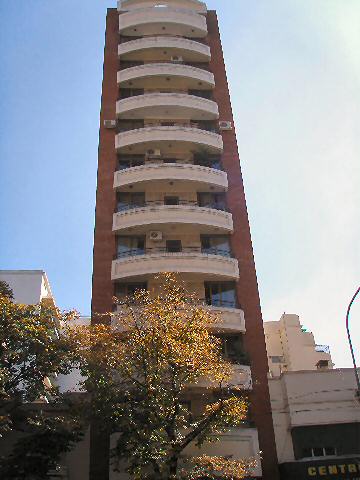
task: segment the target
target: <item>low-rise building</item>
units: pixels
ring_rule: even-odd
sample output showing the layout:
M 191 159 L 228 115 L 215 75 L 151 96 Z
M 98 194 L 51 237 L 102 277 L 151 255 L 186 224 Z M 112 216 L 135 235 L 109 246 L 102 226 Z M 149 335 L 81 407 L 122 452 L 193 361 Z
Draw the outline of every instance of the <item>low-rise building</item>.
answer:
M 14 301 L 19 304 L 32 305 L 38 304 L 42 302 L 47 302 L 51 305 L 55 305 L 55 302 L 47 276 L 45 272 L 41 270 L 0 270 L 0 281 L 6 282 L 12 290 L 14 295 Z
M 265 323 L 265 328 L 269 362 L 269 385 L 277 451 L 282 480 L 331 479 L 360 480 L 360 404 L 356 396 L 356 383 L 353 369 L 334 369 L 329 347 L 316 346 L 313 334 L 302 328 L 298 315 L 283 315 L 279 322 Z
M 320 370 L 333 368 L 333 364 L 331 359 L 330 348 L 326 345 L 317 345 L 315 341 L 313 333 L 309 332 L 301 325 L 299 316 L 294 314 L 286 314 L 284 313 L 278 321 L 265 322 L 264 327 L 268 357 L 270 375 L 276 377 L 287 371 L 312 370 Z

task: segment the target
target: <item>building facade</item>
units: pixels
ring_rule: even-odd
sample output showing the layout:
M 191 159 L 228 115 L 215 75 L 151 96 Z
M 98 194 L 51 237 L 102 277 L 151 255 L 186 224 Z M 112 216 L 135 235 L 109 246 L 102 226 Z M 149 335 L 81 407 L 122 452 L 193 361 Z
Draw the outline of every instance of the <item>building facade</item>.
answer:
M 303 328 L 297 315 L 283 314 L 279 321 L 265 322 L 264 326 L 269 364 L 269 385 L 278 458 L 282 480 L 305 480 L 320 478 L 325 480 L 360 479 L 360 404 L 356 396 L 356 383 L 353 369 L 334 369 L 329 347 L 316 344 L 313 334 Z
M 162 286 L 155 280 L 158 272 L 177 272 L 186 283 L 188 289 L 211 309 L 221 313 L 223 321 L 218 335 L 222 337 L 224 354 L 236 364 L 239 380 L 251 400 L 252 424 L 229 433 L 213 453 L 240 457 L 252 456 L 262 452 L 262 460 L 253 477 L 274 480 L 279 477 L 267 378 L 267 357 L 251 238 L 233 118 L 216 12 L 208 11 L 205 4 L 197 0 L 124 0 L 118 3 L 118 9 L 109 9 L 107 16 L 104 70 L 101 111 L 93 275 L 92 322 L 100 321 L 98 315 L 113 310 L 113 296 L 123 297 L 142 287 L 158 293 Z M 90 480 L 127 477 L 109 472 L 109 440 L 105 435 L 101 438 L 95 426 L 91 429 Z M 194 397 L 191 408 L 196 410 L 197 404 Z
M 321 370 L 333 368 L 329 345 L 316 345 L 313 333 L 308 331 L 302 326 L 298 315 L 284 313 L 279 321 L 265 322 L 264 327 L 269 366 L 269 372 L 272 377 L 276 377 L 285 371 L 314 370 Z
M 14 295 L 14 300 L 16 303 L 28 305 L 36 305 L 45 302 L 51 305 L 55 306 L 55 300 L 52 294 L 50 285 L 46 273 L 41 270 L 0 270 L 0 281 L 6 282 L 12 290 Z

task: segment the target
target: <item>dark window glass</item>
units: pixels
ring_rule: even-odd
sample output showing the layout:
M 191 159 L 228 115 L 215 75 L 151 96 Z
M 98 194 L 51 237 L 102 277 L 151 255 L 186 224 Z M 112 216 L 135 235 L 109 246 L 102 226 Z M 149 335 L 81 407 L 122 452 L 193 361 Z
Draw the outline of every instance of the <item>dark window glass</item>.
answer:
M 118 123 L 118 132 L 125 132 L 131 130 L 139 129 L 144 127 L 144 121 L 142 120 L 119 120 Z
M 166 196 L 164 199 L 164 204 L 167 205 L 179 205 L 179 197 L 171 196 Z
M 335 456 L 337 453 L 335 448 L 333 447 L 325 447 L 325 455 L 328 456 Z
M 236 297 L 235 283 L 231 282 L 224 282 L 218 283 L 206 282 L 205 285 L 206 303 L 209 305 L 221 307 L 236 308 L 237 304 Z
M 182 251 L 182 245 L 180 240 L 170 240 L 166 241 L 166 251 L 170 253 L 178 253 Z
M 135 192 L 133 193 L 126 192 L 122 193 L 118 193 L 117 198 L 117 208 L 118 212 L 126 210 L 133 208 L 137 208 L 142 207 L 145 205 L 145 193 L 143 192 Z
M 231 252 L 230 241 L 228 236 L 220 236 L 201 236 L 202 249 L 203 253 L 218 255 L 229 257 L 231 256 Z
M 119 170 L 121 170 L 125 169 L 139 166 L 144 165 L 145 161 L 145 157 L 142 155 L 131 155 L 129 156 L 119 156 L 118 160 Z
M 312 457 L 312 449 L 310 448 L 304 448 L 302 452 L 302 454 L 303 458 L 307 458 Z
M 316 457 L 320 457 L 324 456 L 324 449 L 320 447 L 317 447 L 313 448 L 313 456 Z
M 142 95 L 144 94 L 144 90 L 142 89 L 128 89 L 122 88 L 120 91 L 120 98 L 128 98 L 134 96 Z
M 118 258 L 129 256 L 144 255 L 145 251 L 145 237 L 138 237 L 119 236 L 117 239 L 117 254 Z
M 226 209 L 226 198 L 225 194 L 221 193 L 215 193 L 201 192 L 199 193 L 198 194 L 198 203 L 200 207 L 204 207 L 225 211 Z
M 147 290 L 147 283 L 131 283 L 129 284 L 116 284 L 115 291 L 115 293 L 116 297 L 121 298 L 119 299 L 124 298 L 128 296 L 133 296 L 136 291 L 143 290 Z
M 225 359 L 226 359 L 233 363 L 240 364 L 249 364 L 248 358 L 244 350 L 243 341 L 243 337 L 240 333 L 240 335 L 216 335 L 221 339 L 222 343 L 222 353 Z

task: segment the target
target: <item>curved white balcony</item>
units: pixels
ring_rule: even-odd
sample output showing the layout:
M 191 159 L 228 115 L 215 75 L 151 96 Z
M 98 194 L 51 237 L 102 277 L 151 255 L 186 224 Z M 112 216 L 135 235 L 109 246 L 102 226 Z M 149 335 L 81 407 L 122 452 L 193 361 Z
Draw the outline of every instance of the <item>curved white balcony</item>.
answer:
M 210 72 L 206 70 L 191 66 L 182 64 L 166 63 L 150 63 L 132 67 L 117 72 L 117 82 L 120 87 L 143 88 L 157 88 L 196 89 L 213 89 L 215 85 L 214 75 Z
M 155 61 L 159 59 L 169 59 L 173 56 L 178 56 L 183 57 L 185 61 L 192 62 L 205 62 L 210 60 L 211 56 L 211 52 L 209 46 L 199 42 L 180 37 L 162 36 L 156 36 L 154 37 L 144 37 L 139 39 L 133 40 L 119 44 L 118 49 L 118 56 L 123 60 L 140 60 Z
M 223 150 L 223 143 L 222 136 L 218 134 L 198 128 L 194 128 L 186 126 L 154 126 L 132 130 L 125 131 L 116 135 L 115 140 L 115 146 L 117 150 L 128 152 L 131 150 L 134 153 L 142 152 L 156 145 L 156 149 L 175 144 L 177 147 L 186 148 L 205 149 L 212 153 L 221 153 Z
M 119 30 L 121 35 L 128 36 L 142 36 L 171 34 L 177 36 L 182 36 L 190 38 L 204 38 L 207 34 L 207 27 L 206 18 L 198 13 L 184 8 L 162 7 L 146 7 L 128 11 L 119 15 Z
M 198 0 L 166 0 L 161 3 L 173 7 L 178 8 L 183 8 L 195 11 L 199 13 L 206 14 L 207 10 L 206 4 Z M 127 11 L 141 8 L 150 7 L 154 7 L 159 4 L 159 0 L 118 0 L 118 11 Z
M 113 261 L 112 268 L 112 280 L 116 280 L 127 279 L 137 277 L 145 277 L 156 274 L 160 272 L 170 272 L 188 274 L 196 274 L 202 277 L 211 279 L 216 278 L 227 280 L 237 280 L 239 277 L 239 270 L 238 261 L 233 258 L 216 255 L 207 254 L 196 251 L 187 251 L 176 253 L 161 252 L 159 253 L 156 252 L 147 254 L 122 258 Z
M 245 318 L 244 311 L 240 309 L 223 307 L 205 306 L 209 311 L 219 317 L 219 321 L 210 326 L 212 330 L 220 331 L 229 333 L 246 332 L 245 322 Z
M 252 390 L 252 379 L 251 370 L 250 366 L 245 365 L 235 364 L 233 367 L 234 373 L 228 382 L 227 382 L 222 386 L 225 387 L 240 388 L 246 390 Z M 190 385 L 191 390 L 195 390 L 218 386 L 206 378 L 201 378 L 198 382 Z
M 114 214 L 113 221 L 113 231 L 118 232 L 130 229 L 141 231 L 147 231 L 151 228 L 153 230 L 161 229 L 163 225 L 180 225 L 178 224 L 190 225 L 203 231 L 215 231 L 218 233 L 228 233 L 233 231 L 233 222 L 231 213 L 206 207 L 199 207 L 195 205 L 161 205 L 154 203 L 155 204 L 146 206 L 122 211 Z
M 190 187 L 195 186 L 199 192 L 203 188 L 207 189 L 209 185 L 216 187 L 221 191 L 226 191 L 228 186 L 227 174 L 222 171 L 202 166 L 190 164 L 166 163 L 154 164 L 151 163 L 140 166 L 126 169 L 115 172 L 114 179 L 114 189 L 126 188 L 131 185 L 140 184 L 142 187 L 151 182 L 155 189 L 164 185 L 168 185 L 169 181 L 174 181 L 178 182 L 189 183 Z
M 148 118 L 165 120 L 166 119 L 179 119 L 190 118 L 193 120 L 215 120 L 219 118 L 219 112 L 217 103 L 208 99 L 191 95 L 179 93 L 149 93 L 151 94 L 139 95 L 130 97 L 119 100 L 116 105 L 116 113 L 119 118 L 134 119 L 139 119 Z

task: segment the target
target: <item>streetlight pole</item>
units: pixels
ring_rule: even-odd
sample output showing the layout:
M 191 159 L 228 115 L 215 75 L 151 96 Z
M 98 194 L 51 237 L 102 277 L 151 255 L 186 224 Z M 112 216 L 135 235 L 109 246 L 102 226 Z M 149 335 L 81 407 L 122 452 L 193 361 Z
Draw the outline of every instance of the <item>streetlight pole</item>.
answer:
M 356 298 L 360 292 L 360 286 L 352 298 L 350 303 L 348 307 L 346 318 L 346 326 L 349 344 L 352 357 L 355 375 L 357 387 L 356 397 L 357 397 L 360 402 L 360 379 L 359 374 L 356 363 L 356 360 L 352 343 L 351 335 L 350 334 L 349 323 L 350 311 L 353 304 Z

